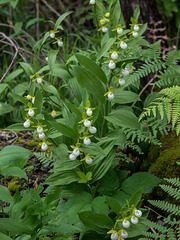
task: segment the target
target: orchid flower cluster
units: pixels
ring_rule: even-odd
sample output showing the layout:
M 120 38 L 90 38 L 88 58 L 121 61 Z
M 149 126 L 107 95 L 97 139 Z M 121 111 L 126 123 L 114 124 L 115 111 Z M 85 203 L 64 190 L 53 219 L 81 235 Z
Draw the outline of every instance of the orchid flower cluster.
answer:
M 139 219 L 142 215 L 142 211 L 135 208 L 133 204 L 132 206 L 133 207 L 129 209 L 130 214 L 127 217 L 127 212 L 123 213 L 121 218 L 116 220 L 116 222 L 114 226 L 114 228 L 107 232 L 107 234 L 111 234 L 110 236 L 111 240 L 123 240 L 128 238 L 128 232 L 124 229 L 128 229 L 130 226 L 130 222 L 131 221 L 132 224 L 138 224 Z M 122 226 L 123 227 L 119 230 L 117 230 L 117 224 L 119 229 L 119 227 L 118 223 L 121 222 Z M 130 219 L 130 221 L 129 221 L 128 219 Z
M 96 127 L 92 126 L 92 124 L 93 120 L 91 120 L 93 116 L 92 115 L 95 108 L 91 108 L 90 105 L 90 101 L 87 101 L 86 106 L 85 108 L 83 105 L 82 109 L 83 108 L 86 110 L 82 113 L 82 117 L 83 119 L 78 123 L 82 125 L 83 125 L 83 130 L 84 130 L 78 140 L 75 146 L 73 145 L 70 147 L 74 150 L 72 151 L 67 151 L 70 153 L 69 158 L 71 160 L 76 160 L 79 156 L 84 154 L 85 157 L 81 159 L 81 161 L 85 161 L 88 164 L 92 164 L 93 162 L 92 158 L 94 158 L 94 156 L 90 156 L 90 154 L 86 153 L 81 149 L 82 143 L 80 143 L 80 140 L 83 140 L 83 142 L 85 145 L 89 145 L 91 143 L 91 139 L 90 138 L 94 136 L 90 134 L 95 134 L 97 131 Z
M 51 37 L 54 41 L 53 44 L 57 44 L 59 47 L 63 47 L 63 42 L 62 37 L 58 38 L 57 39 L 56 35 L 59 31 L 50 30 L 50 35 L 49 33 L 50 39 Z

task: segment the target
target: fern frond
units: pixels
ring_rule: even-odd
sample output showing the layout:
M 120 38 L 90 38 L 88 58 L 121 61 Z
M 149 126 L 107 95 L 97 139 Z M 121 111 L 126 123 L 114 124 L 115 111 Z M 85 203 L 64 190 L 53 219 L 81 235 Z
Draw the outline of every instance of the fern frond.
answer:
M 149 200 L 150 203 L 154 206 L 158 208 L 160 208 L 160 209 L 175 215 L 180 215 L 180 207 L 177 206 L 173 204 L 166 202 L 162 200 Z
M 166 181 L 174 186 L 175 186 L 180 188 L 180 179 L 178 178 L 171 178 L 169 179 L 165 178 Z
M 41 163 L 42 165 L 43 163 L 44 167 L 49 167 L 51 168 L 55 161 L 55 159 L 52 154 L 51 152 L 50 154 L 43 152 L 36 152 L 38 153 L 34 153 L 34 154 Z
M 178 200 L 179 198 L 180 200 L 180 189 L 174 188 L 170 186 L 166 185 L 160 185 L 161 188 L 171 196 Z

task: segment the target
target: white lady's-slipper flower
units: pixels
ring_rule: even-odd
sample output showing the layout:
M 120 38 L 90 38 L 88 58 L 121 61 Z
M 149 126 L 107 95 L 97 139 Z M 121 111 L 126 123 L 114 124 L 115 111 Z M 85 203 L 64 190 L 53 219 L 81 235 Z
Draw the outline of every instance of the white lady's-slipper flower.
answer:
M 89 157 L 85 159 L 85 162 L 90 165 L 90 163 L 91 165 L 93 161 L 92 158 Z
M 73 151 L 73 156 L 74 154 L 77 158 L 80 154 L 80 150 L 77 148 L 76 147 Z
M 115 232 L 111 234 L 111 240 L 117 240 L 118 238 L 118 234 Z
M 37 78 L 37 83 L 40 84 L 42 83 L 43 79 L 41 78 Z
M 84 126 L 86 127 L 90 127 L 91 125 L 91 121 L 90 121 L 86 119 L 85 121 L 84 119 Z
M 84 139 L 84 143 L 85 145 L 89 145 L 91 142 L 90 138 L 86 137 Z
M 122 34 L 123 33 L 123 29 L 121 28 L 117 28 L 117 32 L 118 34 Z
M 92 115 L 92 111 L 89 107 L 86 112 L 87 115 L 90 116 Z
M 123 75 L 124 76 L 128 76 L 129 74 L 129 70 L 127 69 L 122 69 L 122 71 L 121 71 Z
M 122 226 L 125 228 L 129 228 L 130 226 L 130 222 L 129 221 L 125 219 L 124 221 L 123 219 Z
M 113 100 L 114 98 L 114 94 L 111 92 L 108 93 L 108 98 L 109 100 Z
M 63 45 L 63 41 L 58 40 L 57 44 L 58 42 L 58 46 L 62 47 Z
M 35 97 L 32 97 L 32 104 L 36 103 L 35 102 Z
M 139 26 L 137 25 L 134 26 L 134 31 L 139 31 Z
M 135 210 L 134 213 L 136 217 L 141 217 L 142 215 L 142 211 L 140 210 Z
M 42 133 L 43 133 L 43 128 L 40 126 L 38 126 L 37 131 L 39 134 Z
M 38 133 L 40 134 L 38 135 L 40 139 L 44 139 L 45 137 L 45 135 L 43 131 L 42 133 Z
M 138 37 L 138 32 L 134 31 L 132 33 L 133 38 L 134 37 Z
M 113 59 L 117 59 L 118 58 L 118 54 L 115 50 L 111 55 L 112 60 Z
M 31 100 L 32 96 L 31 98 L 31 95 L 27 95 L 26 98 L 29 100 Z
M 115 69 L 116 65 L 116 63 L 115 62 L 111 60 L 109 63 L 109 65 L 108 65 L 111 70 Z
M 41 146 L 41 148 L 44 152 L 45 151 L 48 149 L 48 146 L 44 141 Z
M 133 216 L 132 218 L 131 216 L 131 221 L 133 224 L 137 224 L 138 222 L 138 218 Z
M 76 160 L 76 156 L 72 153 L 69 155 L 69 159 L 72 160 Z
M 96 3 L 95 0 L 90 0 L 89 3 L 90 5 L 94 5 Z
M 119 82 L 120 86 L 126 85 L 124 84 L 126 83 L 124 79 L 119 78 Z
M 128 235 L 127 231 L 123 230 L 122 229 L 121 236 L 123 238 L 128 238 Z
M 54 119 L 56 116 L 56 111 L 54 110 L 51 112 L 51 115 Z
M 89 131 L 90 133 L 95 134 L 97 131 L 96 127 L 90 126 Z
M 23 125 L 25 128 L 31 127 L 30 126 L 30 120 L 29 119 L 25 121 Z
M 34 116 L 35 113 L 33 109 L 30 108 L 28 111 L 28 115 L 31 117 Z
M 108 28 L 106 27 L 102 27 L 102 32 L 104 33 L 108 32 Z
M 120 45 L 120 46 L 122 49 L 126 49 L 127 48 L 127 44 L 125 42 L 121 42 Z
M 55 37 L 55 33 L 51 32 L 53 33 L 50 33 L 50 37 L 53 38 Z

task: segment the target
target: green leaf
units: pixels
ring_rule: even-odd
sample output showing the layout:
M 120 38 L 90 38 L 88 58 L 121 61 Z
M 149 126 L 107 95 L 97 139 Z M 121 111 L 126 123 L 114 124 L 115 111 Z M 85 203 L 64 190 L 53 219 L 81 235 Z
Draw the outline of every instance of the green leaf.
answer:
M 7 167 L 0 171 L 1 175 L 3 175 L 5 177 L 13 176 L 21 178 L 27 179 L 26 173 L 18 167 Z
M 28 63 L 21 62 L 19 63 L 24 70 L 25 72 L 28 76 L 33 75 L 34 75 L 34 72 L 32 68 Z
M 107 78 L 104 72 L 103 71 L 94 61 L 87 57 L 79 54 L 77 54 L 75 55 L 79 62 L 85 67 L 93 73 L 95 73 L 98 78 L 106 84 L 107 82 Z
M 54 28 L 55 32 L 59 27 L 59 26 L 64 19 L 69 15 L 72 13 L 73 13 L 73 11 L 69 11 L 65 13 L 60 16 L 57 20 L 55 24 Z
M 0 232 L 6 233 L 7 231 L 11 233 L 12 234 L 32 234 L 32 231 L 28 225 L 22 222 L 15 221 L 14 219 L 8 218 L 0 218 Z
M 36 110 L 35 108 L 35 113 L 36 115 L 41 113 L 42 112 L 43 100 L 42 91 L 43 90 L 39 89 L 36 94 L 35 97 L 35 102 L 33 107 L 37 108 Z
M 120 3 L 118 0 L 114 9 L 113 20 L 114 26 L 117 26 L 119 23 L 123 26 L 125 26 L 125 23 L 123 15 L 121 8 Z
M 138 19 L 140 14 L 140 9 L 139 5 L 138 5 L 134 12 L 133 17 L 134 19 Z
M 141 189 L 134 193 L 130 200 L 129 199 L 129 203 L 130 207 L 132 204 L 135 205 L 135 208 L 141 200 L 143 191 L 142 187 Z
M 109 196 L 105 196 L 106 200 L 106 201 L 111 209 L 118 215 L 122 208 L 119 202 L 114 198 Z
M 51 93 L 59 99 L 60 99 L 59 96 L 59 94 L 56 88 L 52 85 L 45 85 L 44 87 L 43 85 L 43 90 L 47 92 Z
M 101 180 L 100 183 L 100 187 L 98 188 L 98 192 L 102 194 L 109 195 L 110 195 L 116 192 L 119 187 L 119 179 L 117 173 L 112 169 L 111 168 Z
M 0 233 L 0 239 L 3 240 L 13 240 L 13 239 L 2 233 Z
M 68 170 L 70 171 L 61 171 L 56 173 L 52 175 L 47 179 L 46 183 L 52 186 L 61 185 L 67 185 L 73 182 L 78 182 L 79 180 L 79 178 L 76 172 L 72 170 Z
M 7 188 L 4 186 L 0 185 L 0 200 L 2 200 L 10 203 L 11 205 L 13 201 L 13 199 L 8 189 L 9 188 Z
M 21 167 L 21 162 L 24 162 L 28 157 L 32 155 L 32 152 L 22 147 L 18 146 L 11 145 L 3 148 L 0 152 L 0 167 L 1 169 L 7 166 L 14 166 Z
M 9 85 L 5 83 L 1 83 L 0 86 L 0 93 L 2 93 L 8 86 Z
M 81 87 L 86 89 L 89 93 L 93 95 L 94 98 L 103 103 L 105 100 L 104 96 L 105 92 L 105 89 L 102 83 L 97 76 L 86 69 L 78 66 L 76 66 L 73 68 L 75 76 L 78 82 Z M 95 86 L 97 87 L 94 87 Z
M 8 104 L 0 102 L 0 116 L 4 115 L 5 114 L 13 111 L 15 109 L 9 104 Z
M 12 131 L 30 131 L 34 130 L 32 127 L 26 128 L 23 126 L 23 123 L 15 123 L 17 124 L 13 124 L 7 127 L 5 130 Z
M 142 188 L 143 188 L 143 193 L 150 193 L 154 187 L 158 185 L 161 181 L 161 179 L 148 172 L 139 172 L 132 175 L 132 176 L 128 178 L 124 181 L 123 182 L 121 186 L 122 190 L 130 194 L 133 194 L 138 190 Z
M 66 66 L 62 65 L 63 64 L 56 63 L 56 65 L 55 63 L 53 67 L 52 65 L 52 74 L 53 76 L 57 76 L 57 77 L 62 79 L 69 80 L 69 79 L 71 76 L 67 70 Z
M 125 127 L 135 129 L 139 129 L 140 127 L 140 123 L 139 125 L 138 119 L 134 114 L 134 113 L 127 108 L 122 108 L 124 109 L 119 109 L 112 111 L 109 115 L 104 117 L 106 120 L 112 123 L 121 127 Z
M 114 103 L 125 104 L 130 103 L 135 101 L 139 101 L 140 100 L 139 96 L 135 93 L 131 91 L 124 91 L 120 89 L 116 90 L 114 94 L 115 98 L 111 101 Z
M 44 21 L 44 19 L 42 18 L 36 18 L 29 20 L 26 24 L 25 29 L 29 29 L 27 28 L 29 27 L 35 23 L 37 22 Z
M 79 240 L 93 240 L 91 239 L 96 240 L 104 240 L 104 235 L 99 234 L 93 231 L 88 230 L 86 231 L 81 232 Z
M 47 39 L 50 35 L 50 32 L 46 32 L 46 33 L 43 38 L 42 41 L 41 46 L 45 43 Z
M 80 138 L 79 137 L 79 133 L 77 131 L 70 127 L 62 123 L 60 123 L 53 121 L 49 121 L 50 124 L 56 129 L 64 135 L 71 138 L 76 139 Z
M 55 64 L 57 55 L 58 54 L 58 50 L 50 50 L 48 53 L 48 62 L 51 72 L 53 72 L 53 68 Z
M 92 202 L 92 211 L 96 212 L 97 213 L 108 215 L 109 211 L 108 205 L 107 205 L 105 201 L 106 201 L 105 197 L 101 196 L 97 196 L 99 197 L 94 198 Z
M 14 104 L 18 101 L 26 105 L 27 105 L 28 101 L 27 99 L 17 94 L 13 94 L 15 93 L 11 94 L 11 95 L 13 98 L 13 104 Z
M 96 231 L 98 233 L 102 234 L 106 234 L 108 230 L 112 228 L 114 224 L 112 220 L 108 216 L 101 214 L 94 213 L 94 212 L 87 211 L 78 214 L 80 219 L 85 226 L 92 230 Z
M 98 52 L 97 56 L 97 60 L 98 60 L 108 52 L 110 48 L 114 43 L 116 39 L 114 38 L 110 38 L 109 40 L 108 38 L 108 42 L 107 40 L 104 45 L 102 47 Z

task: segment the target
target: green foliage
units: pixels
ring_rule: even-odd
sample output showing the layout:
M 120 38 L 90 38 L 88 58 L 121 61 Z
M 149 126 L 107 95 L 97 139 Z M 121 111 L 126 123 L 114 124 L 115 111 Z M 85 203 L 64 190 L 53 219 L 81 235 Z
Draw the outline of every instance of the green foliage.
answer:
M 169 213 L 168 217 L 162 219 L 163 223 L 161 226 L 160 224 L 150 221 L 146 222 L 147 226 L 154 229 L 153 233 L 151 232 L 147 232 L 143 235 L 147 237 L 145 238 L 139 238 L 142 240 L 151 237 L 151 239 L 167 239 L 165 238 L 174 239 L 178 239 L 180 235 L 179 229 L 178 227 L 179 223 L 180 209 L 178 205 L 172 204 L 169 203 L 163 200 L 149 200 L 149 201 L 153 206 L 162 210 L 168 213 Z M 179 179 L 180 178 L 171 178 L 169 179 L 165 179 L 170 185 L 164 184 L 159 186 L 162 188 L 162 189 L 172 197 L 177 200 L 179 200 L 180 196 Z

